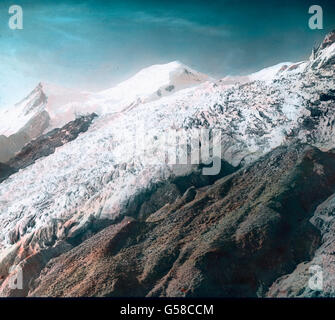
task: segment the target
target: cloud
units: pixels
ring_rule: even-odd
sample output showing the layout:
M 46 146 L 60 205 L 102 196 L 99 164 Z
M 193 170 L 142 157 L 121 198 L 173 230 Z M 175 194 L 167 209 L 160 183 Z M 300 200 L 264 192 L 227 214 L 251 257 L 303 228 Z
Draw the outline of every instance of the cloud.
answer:
M 189 20 L 189 19 L 175 17 L 169 16 L 161 16 L 145 13 L 147 12 L 137 12 L 133 15 L 132 19 L 135 23 L 148 24 L 155 24 L 161 27 L 174 28 L 180 28 L 189 29 L 190 31 L 210 36 L 228 37 L 231 34 L 222 26 L 212 26 Z

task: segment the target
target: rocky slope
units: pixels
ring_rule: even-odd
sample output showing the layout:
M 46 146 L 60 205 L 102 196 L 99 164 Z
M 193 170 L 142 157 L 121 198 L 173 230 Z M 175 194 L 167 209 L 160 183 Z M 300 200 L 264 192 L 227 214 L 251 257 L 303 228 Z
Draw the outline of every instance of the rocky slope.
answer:
M 29 166 L 42 157 L 46 157 L 55 152 L 55 149 L 77 138 L 79 134 L 87 131 L 93 120 L 98 115 L 94 114 L 80 117 L 75 120 L 70 122 L 60 129 L 55 129 L 41 136 L 24 146 L 19 153 L 17 153 L 14 157 L 4 164 L 0 164 L 0 182 L 8 178 L 12 174 L 24 168 Z
M 142 98 L 133 104 L 117 105 L 112 97 L 118 94 L 104 94 L 105 100 L 95 97 L 107 112 L 101 112 L 86 132 L 7 179 L 0 184 L 0 255 L 0 295 L 124 295 L 128 294 L 173 296 L 177 295 L 262 296 L 277 278 L 294 271 L 296 265 L 311 258 L 320 243 L 322 231 L 308 221 L 317 206 L 333 194 L 333 159 L 335 114 L 334 103 L 334 62 L 335 52 L 334 33 L 330 33 L 308 61 L 286 64 L 257 74 L 241 83 L 233 84 L 226 81 L 210 81 L 160 97 L 154 88 L 157 98 L 146 100 Z M 166 152 L 175 149 L 175 144 L 161 140 L 167 133 L 178 131 L 191 140 L 194 133 L 203 128 L 219 130 L 221 139 L 212 142 L 221 145 L 222 170 L 219 177 L 203 176 L 198 165 L 176 165 L 165 160 Z M 24 291 L 8 290 L 9 268 L 14 265 L 22 266 L 27 276 Z M 139 290 L 130 294 L 122 279 L 126 280 Z M 86 267 L 82 270 L 75 262 L 80 252 Z M 243 168 L 212 185 L 215 180 L 239 168 Z M 163 201 L 150 200 L 156 190 Z M 94 279 L 100 284 L 90 286 L 88 279 Z M 93 251 L 95 245 L 107 249 Z M 79 272 L 70 277 L 72 267 Z M 107 276 L 114 280 L 104 285 Z M 70 268 L 61 266 L 66 260 Z M 210 159 L 203 159 L 200 167 Z M 212 260 L 219 262 L 213 268 Z M 93 235 L 107 227 L 101 234 Z M 128 228 L 135 228 L 133 232 L 128 232 Z M 67 276 L 61 277 L 61 269 Z M 273 288 L 269 294 L 278 292 Z
M 309 259 L 297 265 L 294 271 L 279 278 L 269 289 L 267 296 L 272 297 L 335 297 L 335 261 L 334 257 L 335 229 L 335 221 L 334 217 L 335 207 L 335 194 L 332 194 L 328 199 L 318 206 L 313 215 L 311 222 L 317 229 L 321 237 L 321 242 L 312 259 Z M 321 287 L 311 287 L 307 284 L 316 276 L 315 280 L 321 281 Z
M 175 180 L 161 187 L 172 196 L 169 203 L 163 198 L 159 209 L 148 215 L 141 214 L 141 210 L 131 217 L 125 217 L 120 223 L 110 226 L 73 249 L 50 262 L 33 285 L 29 295 L 38 296 L 182 296 L 194 297 L 215 296 L 227 297 L 263 296 L 269 286 L 280 276 L 293 270 L 297 264 L 311 258 L 320 242 L 320 232 L 309 221 L 315 207 L 335 190 L 335 152 L 324 153 L 305 145 L 293 145 L 276 149 L 255 163 L 204 187 L 196 187 L 196 183 L 182 194 Z M 141 208 L 153 206 L 158 189 L 149 200 L 144 201 Z

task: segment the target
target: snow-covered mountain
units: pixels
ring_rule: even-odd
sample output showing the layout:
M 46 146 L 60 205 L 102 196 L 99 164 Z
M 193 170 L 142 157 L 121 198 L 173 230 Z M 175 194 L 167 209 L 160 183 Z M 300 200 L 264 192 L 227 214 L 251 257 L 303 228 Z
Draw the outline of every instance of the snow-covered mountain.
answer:
M 10 266 L 19 264 L 24 268 L 33 259 L 37 259 L 30 277 L 35 279 L 48 260 L 68 250 L 91 235 L 102 225 L 119 221 L 125 216 L 135 216 L 142 195 L 154 189 L 157 184 L 172 177 L 188 174 L 199 168 L 187 165 L 178 173 L 174 165 L 158 160 L 166 157 L 159 138 L 174 130 L 182 131 L 189 137 L 200 128 L 220 129 L 222 135 L 219 142 L 222 146 L 221 158 L 233 166 L 247 165 L 277 147 L 295 142 L 307 143 L 327 151 L 335 147 L 334 79 L 335 43 L 333 35 L 329 35 L 308 61 L 280 64 L 246 77 L 215 81 L 176 62 L 145 69 L 129 80 L 111 89 L 98 93 L 71 93 L 57 89 L 52 89 L 46 94 L 42 83 L 12 111 L 0 116 L 2 135 L 16 134 L 32 120 L 44 113 L 45 120 L 36 134 L 29 135 L 35 137 L 55 127 L 59 127 L 72 120 L 76 115 L 95 112 L 99 115 L 89 129 L 75 140 L 61 146 L 52 154 L 38 160 L 32 165 L 12 175 L 0 184 L 0 272 L 6 280 Z M 15 114 L 22 118 L 13 125 L 5 117 L 15 118 Z M 144 149 L 135 149 L 139 140 L 145 141 Z M 5 281 L 1 285 L 2 294 L 8 294 Z M 166 145 L 168 149 L 174 149 L 175 145 Z M 28 126 L 31 131 L 36 127 Z
M 45 132 L 61 127 L 78 116 L 95 112 L 99 114 L 121 112 L 133 108 L 139 104 L 155 100 L 185 88 L 194 86 L 208 80 L 209 77 L 193 70 L 179 62 L 175 61 L 167 64 L 152 66 L 142 70 L 131 78 L 110 89 L 96 93 L 82 92 L 57 86 L 49 83 L 41 83 L 25 98 L 14 106 L 0 112 L 0 147 L 3 151 L 0 155 L 0 162 L 6 162 L 28 142 Z
M 115 87 L 98 93 L 93 96 L 92 99 L 95 103 L 100 105 L 102 109 L 102 113 L 119 112 L 130 109 L 139 104 L 153 101 L 176 92 L 183 89 L 198 85 L 210 79 L 207 75 L 197 72 L 177 61 L 175 61 L 170 63 L 161 65 L 154 65 L 142 70 L 130 79 L 121 83 Z

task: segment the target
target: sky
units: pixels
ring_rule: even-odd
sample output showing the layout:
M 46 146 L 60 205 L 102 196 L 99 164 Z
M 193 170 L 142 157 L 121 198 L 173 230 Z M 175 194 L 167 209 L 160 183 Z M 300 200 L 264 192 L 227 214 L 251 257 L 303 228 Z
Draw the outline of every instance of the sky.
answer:
M 119 1 L 79 0 L 0 0 L 0 108 L 19 101 L 26 95 L 41 81 L 51 82 L 62 86 L 84 90 L 95 91 L 106 89 L 130 77 L 143 68 L 155 64 L 165 63 L 178 60 L 192 68 L 216 78 L 228 75 L 247 74 L 284 61 L 299 61 L 308 58 L 313 46 L 321 41 L 325 34 L 335 28 L 335 1 L 316 0 L 310 1 L 277 0 L 269 1 L 224 0 L 220 1 L 156 0 L 152 1 L 126 0 Z M 23 30 L 11 30 L 8 26 L 8 9 L 13 4 L 20 5 L 23 10 Z M 323 30 L 311 30 L 308 26 L 309 17 L 308 8 L 314 4 L 319 4 L 323 9 Z

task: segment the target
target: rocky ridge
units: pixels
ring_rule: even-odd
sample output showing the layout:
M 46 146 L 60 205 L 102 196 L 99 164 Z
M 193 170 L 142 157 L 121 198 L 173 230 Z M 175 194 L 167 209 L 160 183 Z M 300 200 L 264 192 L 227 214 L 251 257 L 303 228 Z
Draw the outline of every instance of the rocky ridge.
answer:
M 279 276 L 292 271 L 299 262 L 311 259 L 321 240 L 320 231 L 308 221 L 316 206 L 335 191 L 335 152 L 324 153 L 306 145 L 293 145 L 289 147 L 279 147 L 251 165 L 218 180 L 213 184 L 197 188 L 195 183 L 182 194 L 174 180 L 164 187 L 164 192 L 173 195 L 168 203 L 165 198 L 160 201 L 162 207 L 150 214 L 125 217 L 122 221 L 107 228 L 46 265 L 28 295 L 33 296 L 142 296 L 155 297 L 159 296 L 196 297 L 251 297 L 264 296 L 268 288 Z M 142 206 L 151 206 L 155 198 L 154 192 L 151 198 L 143 202 Z

